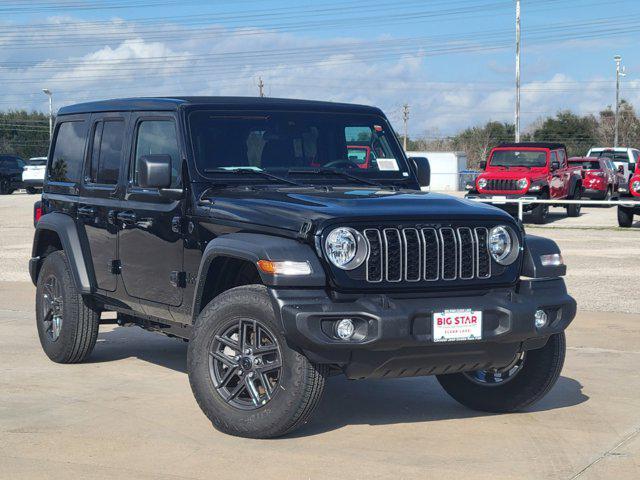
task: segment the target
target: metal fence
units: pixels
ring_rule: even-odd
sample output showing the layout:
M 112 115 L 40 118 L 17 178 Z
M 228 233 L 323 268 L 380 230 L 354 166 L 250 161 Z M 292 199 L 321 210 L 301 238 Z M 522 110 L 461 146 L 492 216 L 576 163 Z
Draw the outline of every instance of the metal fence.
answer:
M 518 218 L 523 221 L 524 205 L 538 204 L 561 205 L 569 205 L 573 204 L 603 206 L 616 206 L 635 207 L 640 208 L 640 201 L 628 200 L 589 200 L 585 199 L 577 200 L 558 200 L 536 199 L 523 197 L 523 198 L 512 199 L 492 198 L 469 198 L 469 200 L 496 205 L 517 204 L 518 210 Z

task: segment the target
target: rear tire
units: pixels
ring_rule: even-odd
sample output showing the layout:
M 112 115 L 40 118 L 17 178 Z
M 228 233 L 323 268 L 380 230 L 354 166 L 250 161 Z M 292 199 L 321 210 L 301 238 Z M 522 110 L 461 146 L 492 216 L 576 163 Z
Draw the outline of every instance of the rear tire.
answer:
M 216 429 L 231 435 L 250 438 L 271 438 L 284 435 L 298 428 L 306 422 L 320 401 L 327 376 L 327 366 L 313 364 L 304 356 L 288 346 L 277 321 L 266 288 L 260 284 L 233 288 L 224 292 L 209 303 L 198 317 L 188 349 L 188 374 L 193 393 L 200 407 Z M 261 376 L 271 372 L 265 382 Z M 273 353 L 264 355 L 265 348 Z M 264 337 L 269 340 L 255 340 Z
M 33 187 L 27 187 L 26 190 L 27 194 L 34 195 L 32 194 L 36 194 L 40 191 L 39 190 Z
M 480 376 L 474 376 L 475 372 L 469 374 L 461 373 L 436 376 L 439 382 L 448 394 L 464 406 L 475 410 L 498 413 L 512 412 L 521 410 L 533 404 L 545 396 L 555 384 L 563 367 L 566 349 L 565 333 L 563 332 L 550 337 L 543 348 L 525 352 L 520 370 L 515 373 L 513 377 L 501 382 L 493 383 L 476 380 L 476 378 L 488 378 Z
M 634 213 L 632 209 L 620 206 L 618 206 L 618 210 L 617 214 L 618 222 L 619 226 L 625 228 L 629 228 L 633 225 Z
M 36 317 L 38 333 L 43 350 L 50 359 L 57 363 L 79 363 L 86 359 L 94 348 L 98 335 L 100 312 L 86 303 L 84 298 L 76 289 L 65 253 L 61 251 L 56 251 L 49 254 L 45 259 L 38 276 L 36 295 Z

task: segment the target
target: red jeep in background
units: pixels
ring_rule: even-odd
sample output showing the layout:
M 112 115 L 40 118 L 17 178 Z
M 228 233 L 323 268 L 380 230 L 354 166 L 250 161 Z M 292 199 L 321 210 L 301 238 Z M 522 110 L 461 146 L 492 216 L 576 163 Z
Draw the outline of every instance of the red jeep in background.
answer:
M 598 158 L 590 157 L 573 157 L 569 159 L 569 167 L 581 168 L 583 189 L 583 196 L 595 200 L 610 200 L 613 195 L 617 193 L 620 185 L 620 181 L 624 182 L 623 176 L 618 177 L 617 169 L 610 159 L 603 157 Z
M 348 153 L 348 159 L 356 163 L 360 169 L 368 169 L 370 165 L 373 152 L 372 153 L 371 147 L 363 145 L 347 145 Z
M 476 178 L 475 185 L 466 187 L 470 190 L 466 198 L 486 198 L 495 200 L 498 206 L 506 199 L 524 198 L 533 199 L 582 199 L 582 178 L 581 169 L 569 165 L 565 146 L 557 143 L 505 143 L 491 150 L 487 162 L 482 162 L 481 168 L 485 171 Z M 532 221 L 539 224 L 545 223 L 549 209 L 549 204 L 524 204 L 524 211 L 531 213 Z M 568 216 L 575 217 L 579 216 L 581 207 L 578 203 L 566 206 Z M 513 212 L 517 208 L 515 204 L 503 204 L 505 209 Z
M 628 198 L 632 200 L 629 205 L 618 205 L 618 220 L 619 226 L 627 228 L 632 226 L 634 215 L 640 215 L 640 162 L 636 166 L 635 172 L 631 178 L 628 185 L 620 186 L 619 190 L 621 199 Z M 633 206 L 634 202 L 637 202 L 637 206 Z

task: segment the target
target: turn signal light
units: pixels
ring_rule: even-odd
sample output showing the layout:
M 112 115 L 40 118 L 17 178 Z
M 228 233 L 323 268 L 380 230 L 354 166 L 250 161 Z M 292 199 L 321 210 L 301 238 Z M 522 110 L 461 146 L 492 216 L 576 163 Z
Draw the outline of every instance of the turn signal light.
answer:
M 257 263 L 258 268 L 265 273 L 273 275 L 289 275 L 293 276 L 298 275 L 310 275 L 312 271 L 310 264 L 307 262 L 279 261 L 259 260 Z

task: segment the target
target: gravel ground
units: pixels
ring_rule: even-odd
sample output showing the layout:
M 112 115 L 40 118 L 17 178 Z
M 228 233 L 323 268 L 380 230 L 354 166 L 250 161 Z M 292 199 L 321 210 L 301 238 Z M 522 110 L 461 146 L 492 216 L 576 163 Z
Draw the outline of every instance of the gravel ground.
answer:
M 552 222 L 544 227 L 527 226 L 527 232 L 554 239 L 561 247 L 568 269 L 567 281 L 570 293 L 576 298 L 581 310 L 591 311 L 640 313 L 640 295 L 638 285 L 640 266 L 640 221 L 631 229 L 617 229 L 616 208 L 585 208 L 581 217 L 568 219 L 560 209 L 552 209 Z M 37 196 L 17 192 L 12 195 L 0 197 L 0 281 L 29 281 L 27 266 L 33 236 L 32 217 L 32 206 Z

